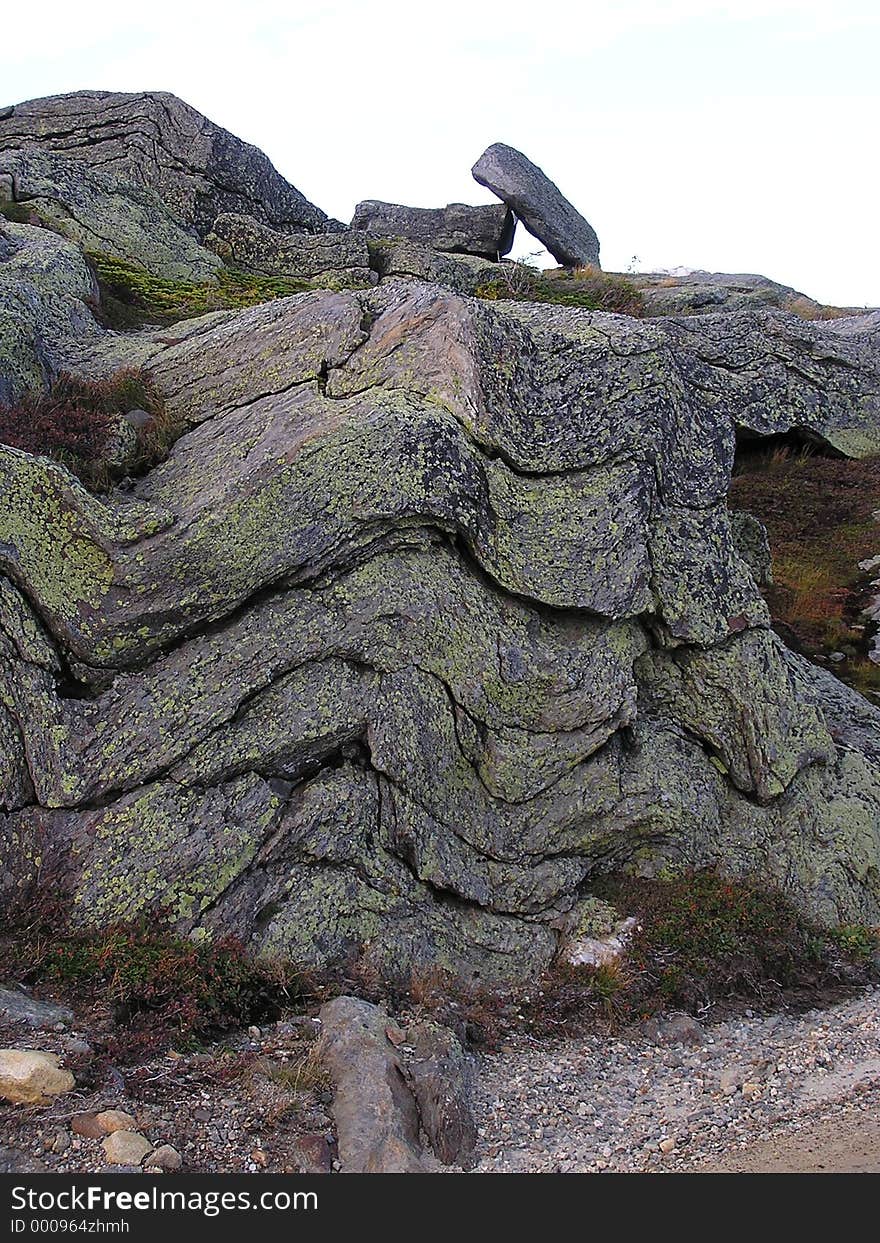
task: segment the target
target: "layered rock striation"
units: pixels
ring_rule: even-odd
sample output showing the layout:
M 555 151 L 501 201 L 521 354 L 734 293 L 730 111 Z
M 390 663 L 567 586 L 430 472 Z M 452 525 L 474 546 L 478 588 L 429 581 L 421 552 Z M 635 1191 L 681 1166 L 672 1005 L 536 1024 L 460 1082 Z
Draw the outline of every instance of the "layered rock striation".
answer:
M 754 579 L 767 574 L 760 533 L 730 515 L 726 501 L 737 436 L 793 432 L 855 457 L 880 452 L 880 353 L 869 321 L 839 330 L 769 310 L 647 320 L 546 304 L 483 301 L 451 290 L 415 243 L 395 263 L 433 272 L 432 280 L 383 278 L 376 288 L 314 291 L 131 335 L 103 331 L 89 309 L 89 274 L 74 243 L 23 224 L 0 232 L 0 335 L 7 391 L 67 365 L 98 379 L 125 365 L 143 366 L 183 433 L 161 465 L 103 496 L 90 495 L 61 464 L 0 445 L 0 904 L 47 886 L 67 898 L 78 921 L 103 924 L 161 911 L 193 938 L 236 934 L 256 952 L 322 968 L 361 959 L 397 975 L 431 964 L 492 981 L 520 979 L 550 963 L 599 875 L 709 864 L 780 885 L 805 911 L 829 923 L 880 921 L 880 711 L 782 645 Z M 215 234 L 297 262 L 305 256 L 235 218 Z

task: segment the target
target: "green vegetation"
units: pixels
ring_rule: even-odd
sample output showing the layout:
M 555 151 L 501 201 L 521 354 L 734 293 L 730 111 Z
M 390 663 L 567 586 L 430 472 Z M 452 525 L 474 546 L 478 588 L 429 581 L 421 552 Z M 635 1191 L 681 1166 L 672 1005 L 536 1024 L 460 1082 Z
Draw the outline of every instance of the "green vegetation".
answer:
M 707 868 L 654 879 L 619 876 L 605 881 L 598 894 L 624 916 L 634 915 L 639 923 L 621 957 L 596 967 L 559 962 L 541 978 L 503 996 L 437 971 L 416 975 L 395 995 L 361 975 L 354 983 L 355 990 L 371 996 L 393 996 L 395 1004 L 430 1013 L 467 1034 L 475 1042 L 496 1048 L 510 1032 L 525 1030 L 540 1037 L 632 1024 L 671 1007 L 704 1014 L 720 1007 L 769 1007 L 783 1002 L 814 1004 L 825 994 L 878 978 L 878 930 L 851 925 L 829 930 L 803 917 L 781 894 L 751 881 L 732 881 Z
M 763 589 L 776 625 L 785 640 L 811 657 L 825 660 L 833 652 L 843 653 L 845 659 L 829 666 L 842 680 L 864 693 L 880 695 L 880 667 L 867 659 L 868 632 L 862 612 L 871 594 L 870 575 L 859 569 L 859 563 L 870 559 L 880 551 L 880 527 L 874 517 L 880 490 L 880 457 L 857 460 L 823 456 L 808 447 L 794 447 L 783 442 L 774 448 L 739 454 L 729 497 L 731 507 L 752 512 L 766 526 L 773 558 L 773 585 Z
M 137 475 L 164 458 L 180 430 L 168 415 L 154 382 L 136 368 L 124 368 L 101 380 L 60 373 L 47 392 L 28 395 L 12 405 L 0 406 L 0 442 L 30 453 L 50 457 L 68 467 L 91 491 L 105 491 L 121 474 Z M 137 409 L 149 417 L 141 425 L 128 431 L 133 444 L 120 462 L 112 460 L 113 441 L 121 426 L 129 427 L 122 416 Z
M 99 285 L 101 309 L 109 327 L 119 330 L 135 329 L 148 324 L 165 326 L 222 309 L 239 309 L 316 288 L 312 282 L 298 279 L 253 275 L 226 268 L 219 270 L 216 282 L 200 283 L 168 280 L 151 275 L 141 268 L 105 254 L 89 253 L 88 258 L 95 270 Z
M 476 295 L 487 300 L 515 300 L 548 303 L 616 313 L 639 317 L 644 314 L 644 299 L 639 289 L 623 275 L 606 273 L 597 268 L 585 267 L 571 271 L 563 269 L 541 272 L 525 263 L 512 262 L 503 266 L 503 271 L 477 288 Z
M 56 912 L 54 918 L 28 919 L 23 930 L 20 919 L 7 926 L 0 941 L 0 976 L 47 986 L 94 1009 L 99 1020 L 103 1013 L 109 1028 L 107 1047 L 123 1063 L 154 1054 L 168 1047 L 191 1048 L 203 1040 L 275 1015 L 300 997 L 299 983 L 247 958 L 240 944 L 230 938 L 214 943 L 195 944 L 151 924 L 116 925 L 100 930 L 77 930 L 67 927 L 64 917 Z

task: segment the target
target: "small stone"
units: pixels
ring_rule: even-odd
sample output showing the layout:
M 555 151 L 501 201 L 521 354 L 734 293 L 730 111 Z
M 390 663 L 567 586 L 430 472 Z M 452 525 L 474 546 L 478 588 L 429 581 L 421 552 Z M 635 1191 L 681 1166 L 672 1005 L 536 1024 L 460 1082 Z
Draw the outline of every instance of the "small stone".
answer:
M 66 1151 L 70 1146 L 71 1141 L 70 1136 L 65 1130 L 59 1130 L 56 1134 L 51 1144 L 51 1151 L 56 1154 L 60 1154 Z
M 71 1128 L 75 1134 L 90 1139 L 101 1139 L 106 1133 L 98 1120 L 97 1114 L 93 1112 L 83 1112 L 73 1116 L 71 1120 Z
M 761 1084 L 754 1081 L 744 1082 L 741 1089 L 742 1094 L 747 1098 L 753 1098 L 759 1095 L 761 1088 Z
M 252 1161 L 262 1167 L 266 1167 L 268 1159 L 264 1150 L 257 1148 L 252 1151 L 250 1155 Z
M 168 1171 L 176 1171 L 182 1167 L 182 1156 L 172 1145 L 164 1144 L 154 1150 L 145 1161 L 145 1165 L 150 1168 L 156 1168 Z
M 667 1154 L 671 1153 L 676 1148 L 676 1140 L 670 1136 L 660 1140 L 659 1149 L 662 1153 Z
M 103 1134 L 108 1135 L 118 1131 L 135 1131 L 138 1123 L 133 1116 L 121 1110 L 106 1110 L 95 1115 L 97 1123 L 100 1127 Z
M 120 1129 L 108 1134 L 102 1143 L 106 1159 L 110 1164 L 139 1167 L 153 1150 L 153 1145 L 141 1133 Z
M 72 1089 L 76 1085 L 72 1073 L 60 1067 L 60 1059 L 53 1053 L 31 1050 L 1 1049 L 0 1054 L 0 1097 L 11 1103 L 36 1104 L 46 1103 L 55 1097 Z

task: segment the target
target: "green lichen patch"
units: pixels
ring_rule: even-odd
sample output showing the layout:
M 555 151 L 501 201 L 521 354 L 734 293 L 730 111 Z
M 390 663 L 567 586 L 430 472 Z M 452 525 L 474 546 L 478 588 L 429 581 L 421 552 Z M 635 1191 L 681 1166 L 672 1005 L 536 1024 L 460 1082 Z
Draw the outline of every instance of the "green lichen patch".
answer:
M 206 283 L 167 280 L 150 274 L 141 268 L 105 254 L 89 253 L 88 257 L 95 270 L 100 290 L 100 305 L 108 326 L 118 330 L 136 329 L 145 325 L 168 325 L 222 309 L 239 309 L 319 287 L 309 280 L 249 274 L 225 267 L 218 272 L 216 282 Z

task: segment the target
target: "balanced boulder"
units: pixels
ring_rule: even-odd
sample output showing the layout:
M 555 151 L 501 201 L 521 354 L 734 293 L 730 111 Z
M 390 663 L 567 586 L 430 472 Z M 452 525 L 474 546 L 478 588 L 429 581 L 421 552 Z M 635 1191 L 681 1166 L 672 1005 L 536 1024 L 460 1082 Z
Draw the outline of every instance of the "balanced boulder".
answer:
M 366 231 L 371 236 L 386 238 L 406 238 L 432 246 L 436 250 L 473 255 L 494 260 L 508 253 L 513 242 L 515 221 L 510 211 L 503 205 L 472 206 L 456 203 L 438 209 L 415 208 L 367 199 L 357 205 L 351 224 L 353 229 Z
M 513 211 L 529 232 L 537 238 L 564 267 L 575 267 L 590 265 L 599 266 L 599 241 L 593 229 L 542 170 L 516 149 L 497 142 L 487 149 L 471 169 L 475 180 L 492 191 Z

